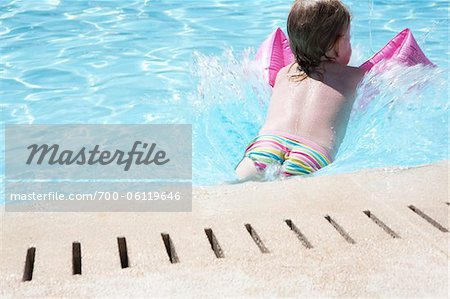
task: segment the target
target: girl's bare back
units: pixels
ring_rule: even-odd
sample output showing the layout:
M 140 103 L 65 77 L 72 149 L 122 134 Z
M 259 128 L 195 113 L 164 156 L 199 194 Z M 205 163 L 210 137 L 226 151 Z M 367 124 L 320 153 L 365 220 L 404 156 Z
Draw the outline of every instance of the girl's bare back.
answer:
M 291 79 L 292 75 L 298 74 L 297 65 L 289 65 L 280 70 L 278 74 L 271 99 L 265 124 L 260 131 L 260 134 L 270 130 L 281 131 L 308 139 L 329 149 L 331 154 L 335 153 L 344 136 L 354 98 L 356 88 L 364 73 L 360 69 L 334 63 L 323 63 L 323 77 L 322 81 L 308 77 L 301 81 Z

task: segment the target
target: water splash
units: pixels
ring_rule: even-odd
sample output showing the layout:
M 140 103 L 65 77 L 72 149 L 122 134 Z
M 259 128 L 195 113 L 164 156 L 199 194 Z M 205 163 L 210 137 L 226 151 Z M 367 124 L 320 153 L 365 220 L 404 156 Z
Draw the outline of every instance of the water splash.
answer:
M 328 167 L 319 172 L 319 174 L 331 174 L 355 171 L 364 168 L 374 168 L 390 166 L 413 166 L 448 159 L 448 120 L 449 104 L 447 98 L 448 83 L 446 79 L 448 75 L 448 70 L 434 67 L 419 65 L 408 67 L 397 65 L 390 65 L 387 70 L 380 74 L 372 72 L 367 75 L 359 88 L 357 97 L 347 130 L 346 136 L 339 150 L 335 161 Z
M 366 75 L 357 92 L 357 97 L 350 119 L 346 136 L 333 163 L 314 175 L 332 174 L 356 171 L 362 169 L 395 166 L 413 166 L 448 159 L 448 138 L 447 133 L 449 104 L 446 99 L 448 70 L 440 68 L 420 65 L 407 67 L 392 63 L 381 73 L 373 71 Z M 261 69 L 251 60 L 251 51 L 246 51 L 239 60 L 230 48 L 220 56 L 207 56 L 200 53 L 195 54 L 192 74 L 198 78 L 197 90 L 189 96 L 193 109 L 192 122 L 194 126 L 194 179 L 204 184 L 213 184 L 235 180 L 234 169 L 240 160 L 248 143 L 257 133 L 264 121 L 271 90 L 262 78 Z M 277 179 L 275 168 L 266 175 L 265 180 Z
M 191 121 L 193 126 L 194 151 L 193 155 L 194 183 L 199 182 L 203 184 L 214 183 L 234 180 L 234 169 L 242 157 L 247 144 L 257 133 L 263 123 L 268 102 L 270 98 L 271 88 L 263 81 L 262 68 L 252 60 L 253 53 L 251 49 L 245 50 L 242 55 L 236 56 L 231 49 L 227 49 L 219 56 L 209 56 L 196 52 L 194 56 L 191 73 L 198 81 L 196 91 L 190 94 L 189 98 L 192 111 Z
M 369 44 L 370 50 L 372 53 L 376 53 L 375 52 L 373 49 L 372 29 L 372 23 L 374 8 L 374 2 L 373 0 L 369 0 L 369 18 L 368 22 L 369 34 Z

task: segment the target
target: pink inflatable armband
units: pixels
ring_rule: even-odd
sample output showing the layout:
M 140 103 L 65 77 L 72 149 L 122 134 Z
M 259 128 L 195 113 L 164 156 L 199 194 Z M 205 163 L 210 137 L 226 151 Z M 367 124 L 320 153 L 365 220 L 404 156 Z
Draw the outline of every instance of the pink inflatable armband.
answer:
M 410 66 L 418 64 L 433 65 L 420 48 L 409 29 L 404 29 L 390 41 L 381 50 L 360 66 L 363 70 L 368 71 L 378 64 L 382 61 L 393 59 L 395 61 Z M 294 58 L 289 46 L 289 42 L 282 30 L 278 27 L 262 44 L 258 50 L 255 59 L 261 62 L 264 68 L 266 80 L 272 87 L 274 85 L 277 73 L 283 67 L 294 61 Z
M 271 86 L 274 86 L 275 81 L 277 74 L 281 68 L 287 65 L 293 61 L 293 55 L 289 45 L 289 42 L 286 36 L 280 28 L 277 28 L 273 33 L 269 35 L 267 39 L 261 45 L 256 53 L 255 60 L 260 61 L 264 67 L 264 72 L 266 80 Z
M 431 61 L 427 58 L 417 43 L 414 37 L 409 29 L 405 29 L 398 34 L 385 46 L 368 60 L 359 67 L 367 72 L 383 60 L 388 60 L 393 59 L 400 63 L 408 66 L 412 66 L 417 64 L 432 65 Z

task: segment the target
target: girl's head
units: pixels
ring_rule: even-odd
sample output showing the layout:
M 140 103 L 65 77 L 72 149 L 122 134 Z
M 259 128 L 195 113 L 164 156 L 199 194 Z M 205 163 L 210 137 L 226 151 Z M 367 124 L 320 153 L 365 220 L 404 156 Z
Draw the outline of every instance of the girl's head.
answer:
M 351 56 L 350 33 L 350 14 L 347 8 L 338 0 L 296 0 L 293 5 L 289 14 L 287 22 L 287 29 L 291 48 L 298 64 L 301 72 L 302 79 L 315 73 L 321 76 L 317 69 L 321 62 L 326 61 L 331 61 L 342 64 L 347 65 Z

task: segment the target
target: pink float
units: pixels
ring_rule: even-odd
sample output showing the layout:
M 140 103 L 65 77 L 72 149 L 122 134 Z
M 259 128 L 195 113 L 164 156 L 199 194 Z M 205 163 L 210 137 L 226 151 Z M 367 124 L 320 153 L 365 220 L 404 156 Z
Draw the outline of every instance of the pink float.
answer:
M 259 61 L 263 64 L 264 68 L 264 73 L 266 81 L 272 86 L 274 85 L 277 74 L 281 68 L 289 64 L 293 61 L 294 57 L 290 48 L 288 39 L 284 33 L 279 27 L 273 33 L 269 35 L 267 39 L 263 42 L 256 53 L 255 60 Z
M 368 71 L 383 61 L 391 60 L 408 66 L 412 66 L 418 64 L 433 65 L 431 61 L 427 58 L 417 43 L 413 35 L 409 29 L 404 29 L 391 40 L 378 52 L 360 66 L 361 69 Z M 264 74 L 268 83 L 272 86 L 274 85 L 276 76 L 279 70 L 283 67 L 294 61 L 294 57 L 290 49 L 288 39 L 281 29 L 277 28 L 262 44 L 258 50 L 254 60 L 260 61 L 264 67 Z

